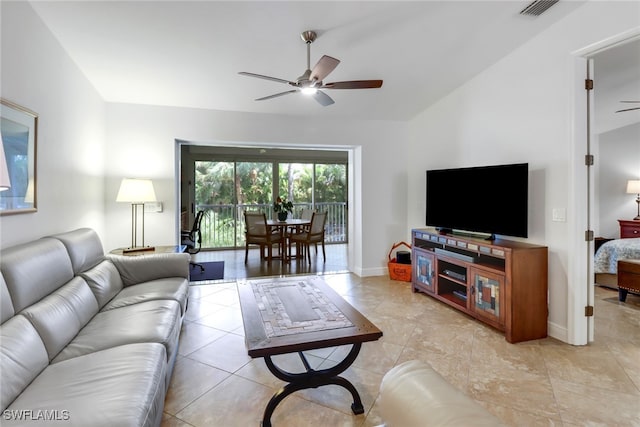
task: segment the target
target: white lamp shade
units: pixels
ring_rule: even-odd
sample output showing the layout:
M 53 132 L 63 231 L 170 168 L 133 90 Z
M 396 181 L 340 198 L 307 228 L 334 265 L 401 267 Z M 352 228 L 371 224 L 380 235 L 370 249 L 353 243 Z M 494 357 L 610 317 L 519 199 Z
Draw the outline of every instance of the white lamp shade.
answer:
M 635 194 L 640 194 L 640 180 L 629 180 L 627 184 L 627 186 L 626 193 Z
M 157 201 L 152 181 L 148 179 L 139 179 L 123 178 L 116 200 L 118 202 L 141 203 Z
M 4 191 L 10 189 L 11 185 L 6 160 L 3 143 L 2 139 L 0 134 L 0 191 Z

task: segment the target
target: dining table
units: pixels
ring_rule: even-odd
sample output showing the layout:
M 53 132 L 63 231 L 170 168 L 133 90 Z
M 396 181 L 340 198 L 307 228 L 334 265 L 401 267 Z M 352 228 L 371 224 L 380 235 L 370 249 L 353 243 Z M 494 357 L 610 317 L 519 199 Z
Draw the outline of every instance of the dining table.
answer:
M 297 247 L 296 250 L 295 255 L 292 255 L 291 246 L 289 239 L 289 235 L 302 232 L 304 228 L 309 226 L 312 220 L 308 219 L 303 219 L 289 218 L 286 220 L 282 221 L 275 219 L 268 219 L 266 222 L 267 228 L 267 232 L 272 233 L 275 229 L 281 234 L 282 240 L 279 257 L 272 257 L 275 259 L 282 259 L 283 262 L 289 262 L 294 257 L 302 257 L 302 255 Z

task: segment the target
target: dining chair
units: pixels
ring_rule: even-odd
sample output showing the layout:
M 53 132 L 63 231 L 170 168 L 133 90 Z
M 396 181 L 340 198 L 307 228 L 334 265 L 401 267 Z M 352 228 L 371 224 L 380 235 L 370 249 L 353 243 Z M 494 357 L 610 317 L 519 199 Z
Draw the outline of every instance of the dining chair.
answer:
M 267 226 L 265 214 L 261 212 L 249 211 L 244 211 L 245 225 L 245 264 L 247 264 L 249 245 L 259 245 L 260 249 L 260 258 L 264 260 L 264 248 L 267 247 L 268 253 L 268 261 L 272 261 L 272 253 L 273 245 L 276 244 L 280 245 L 282 242 L 282 236 L 280 232 L 276 230 L 272 231 Z
M 326 256 L 324 240 L 326 218 L 327 214 L 326 212 L 313 212 L 310 225 L 308 231 L 303 231 L 297 234 L 293 234 L 289 236 L 290 244 L 293 243 L 300 244 L 304 252 L 306 251 L 309 264 L 311 263 L 310 246 L 313 244 L 322 243 L 323 260 L 326 262 Z M 316 245 L 316 255 L 318 251 Z
M 306 220 L 311 220 L 312 216 L 313 216 L 314 210 L 309 208 L 303 208 L 301 213 L 301 217 L 299 218 Z

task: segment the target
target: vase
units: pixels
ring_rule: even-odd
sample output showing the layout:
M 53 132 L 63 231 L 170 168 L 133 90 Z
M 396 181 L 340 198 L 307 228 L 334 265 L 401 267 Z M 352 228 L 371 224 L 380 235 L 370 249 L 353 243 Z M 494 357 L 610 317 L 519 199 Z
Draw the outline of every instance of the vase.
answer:
M 285 221 L 287 220 L 288 212 L 284 211 L 285 212 L 278 212 L 277 215 L 279 221 Z

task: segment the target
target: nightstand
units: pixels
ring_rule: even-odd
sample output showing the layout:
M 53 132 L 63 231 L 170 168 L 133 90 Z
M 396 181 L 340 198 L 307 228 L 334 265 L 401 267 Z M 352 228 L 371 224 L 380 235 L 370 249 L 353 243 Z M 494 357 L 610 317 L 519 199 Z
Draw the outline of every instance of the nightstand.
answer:
M 640 220 L 618 220 L 620 227 L 620 239 L 629 238 L 640 238 Z

